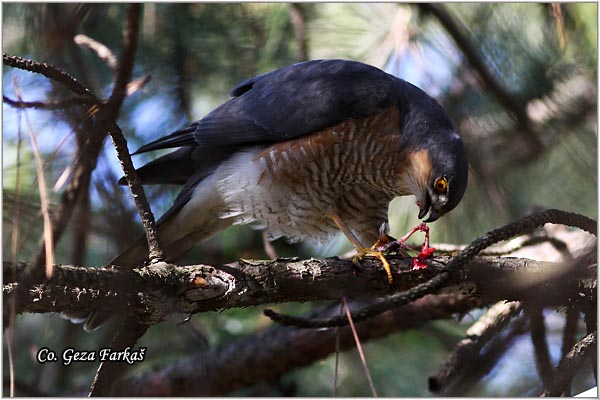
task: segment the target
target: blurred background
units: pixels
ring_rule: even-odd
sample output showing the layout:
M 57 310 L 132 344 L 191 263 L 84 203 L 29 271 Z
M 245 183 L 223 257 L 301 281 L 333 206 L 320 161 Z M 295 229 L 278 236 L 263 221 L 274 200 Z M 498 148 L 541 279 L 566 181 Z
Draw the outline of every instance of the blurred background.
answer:
M 227 93 L 238 81 L 306 59 L 345 58 L 369 63 L 419 86 L 443 104 L 464 139 L 470 162 L 469 188 L 461 205 L 432 226 L 433 243 L 465 244 L 488 230 L 517 219 L 537 208 L 559 208 L 597 218 L 597 3 L 538 4 L 453 3 L 448 5 L 373 3 L 244 3 L 166 4 L 144 4 L 134 80 L 150 74 L 151 80 L 125 101 L 119 122 L 132 151 L 201 117 L 228 98 Z M 51 203 L 59 198 L 77 146 L 85 137 L 88 120 L 79 108 L 19 110 L 3 103 L 3 260 L 27 261 L 38 244 L 42 229 L 37 179 L 29 137 L 29 122 L 40 146 Z M 91 51 L 76 44 L 73 37 L 82 33 L 105 44 L 118 56 L 126 4 L 81 4 L 3 3 L 2 45 L 6 53 L 53 64 L 77 78 L 103 99 L 109 94 L 114 77 L 111 69 Z M 80 200 L 67 232 L 57 247 L 56 262 L 101 267 L 143 231 L 128 190 L 116 183 L 121 174 L 112 144 L 107 140 L 91 182 L 88 195 Z M 56 315 L 19 315 L 13 347 L 19 395 L 67 395 L 88 388 L 98 364 L 80 364 L 75 368 L 36 364 L 34 356 L 39 348 L 96 348 L 114 333 L 107 327 L 88 335 Z M 428 396 L 427 376 L 433 373 L 478 314 L 474 313 L 460 320 L 432 322 L 418 331 L 394 334 L 364 346 L 379 394 L 385 396 Z M 260 307 L 194 316 L 190 322 L 179 326 L 185 315 L 153 327 L 140 342 L 151 350 L 146 362 L 136 365 L 138 370 L 167 364 L 196 349 L 217 347 L 270 325 Z M 528 335 L 515 336 L 510 349 L 479 383 L 458 388 L 455 396 L 534 396 L 540 389 Z M 203 263 L 217 265 L 240 258 L 266 258 L 262 235 L 246 227 L 234 227 L 187 254 L 179 263 Z M 263 395 L 330 396 L 332 388 L 333 356 L 307 367 L 289 372 L 278 382 L 232 393 L 236 395 Z M 55 101 L 70 95 L 40 75 L 5 67 L 3 71 L 3 96 L 16 100 L 19 89 L 25 101 Z M 370 392 L 355 350 L 341 354 L 338 396 L 367 396 Z M 273 243 L 278 256 L 336 256 L 352 248 L 342 236 L 321 246 L 289 245 L 283 239 Z M 397 199 L 390 206 L 391 235 L 398 237 L 418 222 L 413 198 Z M 146 186 L 146 191 L 157 218 L 171 205 L 180 188 Z M 550 311 L 547 316 L 551 354 L 558 360 L 563 322 L 560 312 Z M 314 308 L 314 304 L 280 306 L 287 312 L 297 313 Z M 133 159 L 138 167 L 160 154 L 139 155 Z M 578 376 L 574 387 L 586 388 L 591 376 Z M 8 377 L 6 347 L 4 343 L 3 376 Z

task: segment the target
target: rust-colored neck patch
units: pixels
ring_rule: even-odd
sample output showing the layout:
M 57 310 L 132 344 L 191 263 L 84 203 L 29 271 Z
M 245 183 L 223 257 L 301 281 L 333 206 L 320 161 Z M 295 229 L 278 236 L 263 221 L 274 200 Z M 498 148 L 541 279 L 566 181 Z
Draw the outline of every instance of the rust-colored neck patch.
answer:
M 409 183 L 414 191 L 416 188 L 422 189 L 426 187 L 431 173 L 432 165 L 428 150 L 421 150 L 409 153 L 408 158 L 408 174 Z

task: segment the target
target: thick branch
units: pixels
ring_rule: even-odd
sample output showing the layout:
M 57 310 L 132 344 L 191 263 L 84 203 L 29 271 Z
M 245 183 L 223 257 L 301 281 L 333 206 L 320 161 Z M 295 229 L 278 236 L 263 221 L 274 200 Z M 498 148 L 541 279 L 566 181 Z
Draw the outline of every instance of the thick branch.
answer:
M 133 270 L 55 266 L 55 276 L 46 284 L 34 286 L 27 294 L 17 312 L 82 312 L 98 309 L 120 312 L 129 311 L 140 295 L 155 295 L 156 307 L 167 312 L 194 313 L 238 307 L 286 302 L 337 299 L 342 297 L 383 296 L 408 289 L 427 281 L 441 270 L 435 264 L 448 262 L 449 257 L 435 257 L 436 262 L 426 270 L 412 271 L 412 259 L 389 256 L 389 260 L 394 274 L 394 284 L 389 286 L 384 270 L 378 260 L 363 259 L 364 269 L 357 275 L 351 261 L 334 258 L 301 260 L 285 259 L 258 261 L 243 260 L 219 269 L 204 265 L 179 267 L 164 263 Z M 583 305 L 596 300 L 596 266 L 583 269 L 561 268 L 560 264 L 533 261 L 528 259 L 499 257 L 474 257 L 468 265 L 451 276 L 445 292 L 479 295 L 485 303 L 503 300 L 543 300 L 545 305 Z M 15 283 L 9 283 L 4 285 L 4 296 L 14 293 Z M 5 262 L 5 271 L 11 266 Z
M 106 396 L 110 395 L 114 382 L 119 379 L 129 364 L 122 362 L 102 362 L 99 367 L 91 387 L 89 396 Z M 149 326 L 140 322 L 136 316 L 134 315 L 128 317 L 118 330 L 111 344 L 111 348 L 118 349 L 132 348 L 136 343 L 145 333 Z
M 451 383 L 453 379 L 465 370 L 469 368 L 480 356 L 481 349 L 491 340 L 498 336 L 500 331 L 504 329 L 514 317 L 521 312 L 521 305 L 518 301 L 509 303 L 499 302 L 488 310 L 478 321 L 467 330 L 465 339 L 461 340 L 454 348 L 448 357 L 446 362 L 435 375 L 428 378 L 429 390 L 434 393 L 440 393 Z
M 116 385 L 113 395 L 122 396 L 220 396 L 246 386 L 277 379 L 282 374 L 296 368 L 311 364 L 335 351 L 336 329 L 320 330 L 300 330 L 287 327 L 275 326 L 259 334 L 237 340 L 222 347 L 193 355 L 165 368 L 157 370 L 149 370 Z M 382 337 L 391 333 L 418 328 L 428 321 L 448 318 L 457 313 L 463 313 L 479 306 L 479 302 L 473 300 L 466 296 L 439 295 L 426 297 L 396 310 L 387 312 L 371 320 L 356 325 L 362 342 Z M 340 329 L 340 350 L 347 350 L 355 346 L 350 329 L 346 327 Z M 337 313 L 338 305 L 321 311 L 320 315 Z
M 550 389 L 546 390 L 543 395 L 552 397 L 559 396 L 564 389 L 572 379 L 575 374 L 590 358 L 594 358 L 597 353 L 597 332 L 592 332 L 586 336 L 573 346 L 571 350 L 561 361 L 556 369 L 555 378 Z
M 597 236 L 597 221 L 581 215 L 556 209 L 548 209 L 527 216 L 522 219 L 490 231 L 470 243 L 466 248 L 450 259 L 448 263 L 441 268 L 438 274 L 426 281 L 406 291 L 389 296 L 385 301 L 360 310 L 352 315 L 353 321 L 361 321 L 372 317 L 386 311 L 409 303 L 428 294 L 435 293 L 449 284 L 453 274 L 465 267 L 470 261 L 483 250 L 498 242 L 517 236 L 533 232 L 537 228 L 542 227 L 547 223 L 551 223 L 577 227 Z M 264 314 L 281 324 L 306 328 L 315 328 L 347 325 L 347 320 L 343 317 L 335 317 L 318 320 L 308 320 L 287 315 L 279 314 L 271 310 L 265 310 Z M 389 246 L 397 245 L 397 242 L 391 242 Z
M 141 8 L 141 4 L 131 4 L 128 9 L 127 20 L 124 27 L 123 40 L 123 50 L 119 60 L 119 64 L 112 92 L 108 102 L 116 114 L 120 108 L 126 96 L 126 88 L 131 79 L 134 63 L 134 59 L 137 46 Z

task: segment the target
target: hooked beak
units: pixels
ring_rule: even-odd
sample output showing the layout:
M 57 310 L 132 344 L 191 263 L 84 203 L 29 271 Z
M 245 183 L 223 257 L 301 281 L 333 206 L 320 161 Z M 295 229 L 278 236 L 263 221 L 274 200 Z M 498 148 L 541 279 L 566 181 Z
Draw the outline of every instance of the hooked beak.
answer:
M 418 216 L 419 219 L 423 219 L 425 216 L 429 211 L 431 207 L 431 199 L 429 194 L 427 193 L 425 197 L 425 199 L 424 203 L 416 203 L 419 205 L 420 209 Z
M 425 203 L 420 205 L 420 210 L 418 216 L 419 219 L 423 219 L 427 214 L 430 211 L 428 218 L 423 221 L 427 223 L 436 221 L 440 216 L 436 210 L 432 209 L 431 206 L 431 199 L 428 193 L 426 196 Z
M 427 219 L 422 222 L 424 222 L 428 223 L 436 221 L 440 216 L 436 211 L 432 209 Z

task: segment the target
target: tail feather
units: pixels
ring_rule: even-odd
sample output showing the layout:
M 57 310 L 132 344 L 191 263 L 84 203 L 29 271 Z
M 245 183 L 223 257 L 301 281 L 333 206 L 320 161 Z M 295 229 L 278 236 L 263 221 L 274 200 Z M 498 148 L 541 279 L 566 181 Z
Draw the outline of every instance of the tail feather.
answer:
M 159 227 L 159 238 L 165 242 L 163 246 L 165 257 L 165 261 L 171 261 L 180 256 L 199 243 L 209 239 L 228 227 L 232 224 L 232 219 L 220 219 L 217 224 L 200 230 L 195 231 L 173 241 L 169 242 L 169 236 L 166 236 L 160 232 L 166 230 Z M 112 260 L 109 264 L 123 268 L 132 268 L 143 265 L 148 258 L 148 247 L 145 235 Z M 84 331 L 91 332 L 98 328 L 111 317 L 113 313 L 96 311 L 89 313 L 85 319 L 84 326 Z M 74 318 L 68 317 L 74 322 Z
M 233 223 L 233 218 L 224 218 L 220 217 L 224 210 L 223 201 L 216 187 L 220 177 L 214 172 L 208 175 L 198 170 L 198 175 L 190 179 L 176 200 L 174 204 L 157 223 L 158 235 L 164 254 L 165 261 L 172 261 L 196 245 L 216 235 Z M 148 258 L 148 246 L 145 237 L 141 237 L 109 263 L 120 268 L 134 268 L 143 265 Z M 111 312 L 100 311 L 90 313 L 83 326 L 86 331 L 93 331 L 111 316 Z
M 148 258 L 149 250 L 146 237 L 143 235 L 131 245 L 124 250 L 112 260 L 108 264 L 120 268 L 129 269 L 144 265 L 143 264 Z

